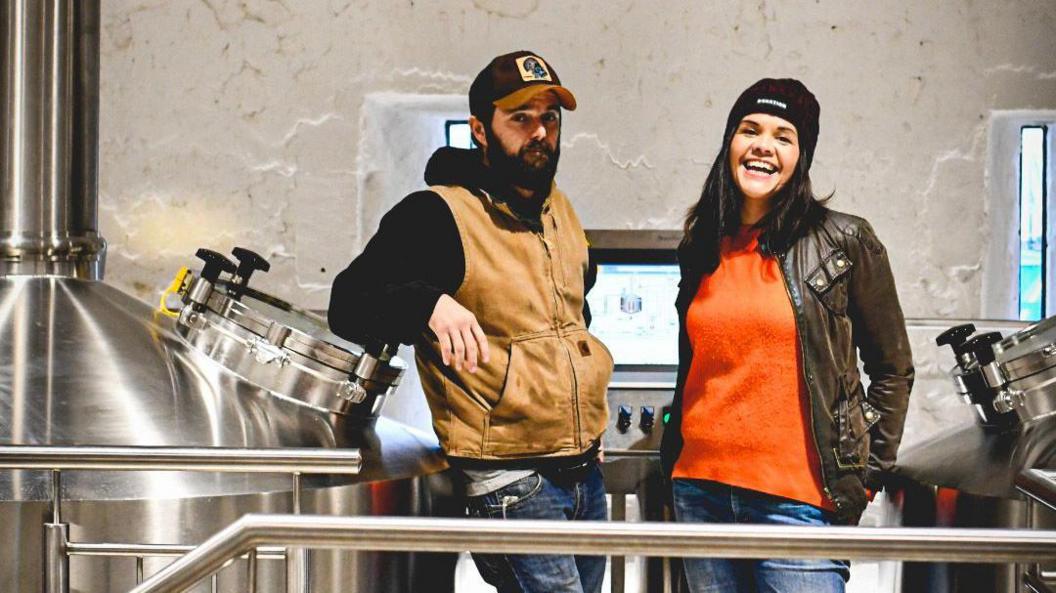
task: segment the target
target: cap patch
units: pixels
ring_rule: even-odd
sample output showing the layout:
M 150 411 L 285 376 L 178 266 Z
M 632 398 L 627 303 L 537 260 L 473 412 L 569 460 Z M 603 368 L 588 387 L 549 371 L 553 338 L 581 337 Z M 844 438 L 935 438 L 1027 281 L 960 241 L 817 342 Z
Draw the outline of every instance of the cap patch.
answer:
M 543 60 L 536 56 L 529 55 L 515 59 L 521 78 L 524 82 L 545 81 L 552 82 L 553 80 L 547 66 Z
M 786 103 L 777 100 L 766 98 L 758 98 L 756 101 L 757 104 L 767 104 L 776 106 L 782 109 L 786 109 L 788 108 Z

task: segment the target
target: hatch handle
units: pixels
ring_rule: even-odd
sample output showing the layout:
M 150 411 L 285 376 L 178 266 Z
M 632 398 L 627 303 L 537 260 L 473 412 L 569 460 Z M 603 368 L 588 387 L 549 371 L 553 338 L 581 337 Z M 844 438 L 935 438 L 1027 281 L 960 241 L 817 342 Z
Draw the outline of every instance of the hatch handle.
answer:
M 257 253 L 245 248 L 237 246 L 233 248 L 232 253 L 239 262 L 231 283 L 232 291 L 237 298 L 243 291 L 241 289 L 247 287 L 251 276 L 256 271 L 268 272 L 270 269 L 270 263 L 263 257 Z
M 218 281 L 221 273 L 235 274 L 237 267 L 226 256 L 210 249 L 200 248 L 196 252 L 196 257 L 203 260 L 205 263 L 199 276 L 214 285 Z

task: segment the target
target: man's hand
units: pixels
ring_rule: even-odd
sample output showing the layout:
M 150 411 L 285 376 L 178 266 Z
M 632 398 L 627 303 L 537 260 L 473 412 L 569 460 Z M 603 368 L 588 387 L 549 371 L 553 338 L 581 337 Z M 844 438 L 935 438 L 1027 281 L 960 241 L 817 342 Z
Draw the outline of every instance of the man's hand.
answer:
M 489 362 L 489 351 L 487 339 L 474 315 L 447 294 L 442 294 L 438 300 L 428 323 L 429 329 L 433 331 L 440 343 L 442 359 L 445 365 L 454 365 L 455 369 L 462 370 L 463 363 L 471 374 L 477 370 L 478 355 L 481 362 L 485 363 Z

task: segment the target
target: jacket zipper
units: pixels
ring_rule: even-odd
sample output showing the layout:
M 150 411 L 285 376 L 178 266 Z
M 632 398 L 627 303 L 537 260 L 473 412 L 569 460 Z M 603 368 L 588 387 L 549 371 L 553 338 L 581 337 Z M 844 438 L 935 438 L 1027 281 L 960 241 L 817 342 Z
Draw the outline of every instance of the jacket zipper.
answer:
M 557 284 L 554 275 L 554 260 L 551 249 L 546 237 L 546 217 L 541 220 L 544 230 L 539 234 L 549 265 L 549 277 L 551 285 L 554 305 L 552 317 L 555 331 L 560 344 L 565 353 L 569 363 L 572 379 L 572 405 L 574 417 L 574 442 L 577 449 L 582 449 L 581 422 L 578 395 L 578 379 L 576 375 L 574 361 L 565 341 L 560 325 L 558 310 L 560 308 Z
M 804 369 L 804 377 L 807 387 L 809 402 L 811 434 L 819 457 L 819 468 L 824 494 L 835 504 L 829 487 L 824 462 L 821 458 L 823 454 L 817 436 L 815 425 L 815 412 L 814 407 L 817 399 L 814 395 L 811 381 L 807 372 L 808 360 L 800 330 L 801 325 L 800 312 L 792 295 L 785 266 L 787 259 L 787 253 L 782 253 L 779 257 L 781 265 L 779 266 L 785 289 L 794 313 L 794 322 L 796 326 L 796 334 Z

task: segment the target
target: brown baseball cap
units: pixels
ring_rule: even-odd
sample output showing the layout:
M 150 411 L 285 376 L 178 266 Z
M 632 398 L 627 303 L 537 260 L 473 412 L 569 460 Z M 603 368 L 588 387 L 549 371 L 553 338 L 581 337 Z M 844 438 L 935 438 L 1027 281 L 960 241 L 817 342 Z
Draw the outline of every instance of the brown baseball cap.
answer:
M 569 110 L 575 110 L 577 104 L 574 95 L 562 85 L 556 71 L 542 58 L 533 52 L 522 50 L 495 57 L 474 79 L 469 91 L 470 112 L 475 116 L 489 115 L 494 108 L 511 109 L 524 104 L 537 94 L 546 91 L 553 91 L 558 98 L 562 107 Z

